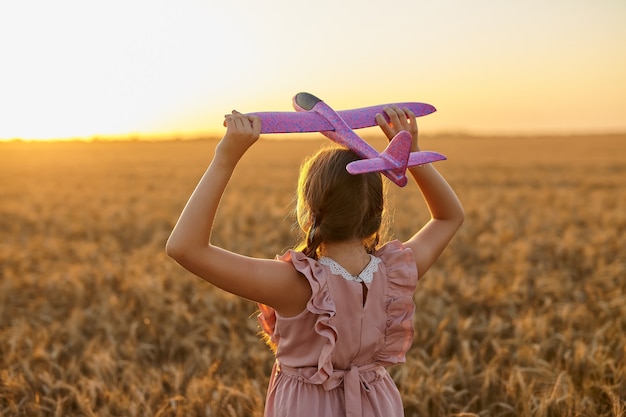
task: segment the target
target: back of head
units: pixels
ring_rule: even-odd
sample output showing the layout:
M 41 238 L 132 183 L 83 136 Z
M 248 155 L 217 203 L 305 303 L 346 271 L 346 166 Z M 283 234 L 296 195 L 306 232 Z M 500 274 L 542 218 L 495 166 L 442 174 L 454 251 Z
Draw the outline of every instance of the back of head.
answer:
M 383 180 L 380 173 L 372 173 L 352 175 L 346 171 L 346 164 L 360 159 L 353 151 L 343 148 L 325 148 L 305 161 L 301 168 L 298 186 L 298 222 L 301 228 L 306 234 L 306 242 L 302 243 L 303 251 L 308 257 L 317 258 L 319 246 L 324 242 L 339 242 L 360 239 L 370 254 L 374 251 L 379 239 L 379 231 L 383 222 L 384 202 Z

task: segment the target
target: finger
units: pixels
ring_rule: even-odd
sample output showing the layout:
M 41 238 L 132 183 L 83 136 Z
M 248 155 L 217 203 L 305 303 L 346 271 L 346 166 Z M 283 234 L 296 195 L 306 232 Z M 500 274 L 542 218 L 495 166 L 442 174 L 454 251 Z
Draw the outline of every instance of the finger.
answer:
M 251 129 L 250 128 L 250 124 L 247 118 L 239 117 L 238 116 L 235 120 L 237 128 L 242 132 L 246 132 Z
M 232 121 L 233 119 L 231 114 L 226 114 L 225 116 L 224 114 L 224 119 L 223 126 L 227 127 L 232 126 Z
M 390 126 L 385 119 L 382 114 L 378 113 L 377 113 L 375 117 L 377 123 L 385 135 L 388 139 L 392 138 L 394 135 L 393 129 Z
M 251 122 L 252 126 L 252 132 L 253 132 L 255 136 L 259 136 L 261 132 L 262 123 L 260 118 L 257 116 L 249 116 L 248 119 Z
M 225 124 L 227 128 L 233 132 L 237 131 L 241 131 L 242 127 L 241 121 L 237 118 L 233 117 L 229 117 L 225 119 Z
M 405 108 L 404 110 L 408 117 L 409 131 L 411 133 L 417 133 L 418 128 L 417 127 L 416 117 L 414 113 L 408 108 Z
M 231 118 L 233 121 L 234 127 L 238 130 L 244 132 L 251 130 L 250 123 L 248 120 L 247 116 L 244 115 L 236 110 L 232 110 Z
M 224 117 L 225 119 L 224 124 L 227 125 L 227 124 L 234 125 L 237 117 L 236 113 L 234 111 L 229 114 L 225 114 Z
M 406 130 L 408 131 L 410 124 L 409 126 L 408 117 L 409 117 L 407 113 L 405 113 L 404 109 L 394 105 L 393 108 L 397 115 L 399 120 L 400 126 L 399 124 L 398 129 L 402 130 Z
M 385 110 L 390 119 L 390 123 L 393 128 L 397 130 L 401 130 L 401 124 L 400 119 L 397 112 L 396 111 L 393 107 L 385 109 Z

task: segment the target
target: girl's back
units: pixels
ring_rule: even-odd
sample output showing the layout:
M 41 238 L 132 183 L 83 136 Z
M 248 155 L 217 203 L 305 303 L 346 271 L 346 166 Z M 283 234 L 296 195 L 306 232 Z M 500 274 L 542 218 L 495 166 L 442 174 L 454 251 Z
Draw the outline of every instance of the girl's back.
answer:
M 290 251 L 280 259 L 290 263 L 310 281 L 312 296 L 305 310 L 293 317 L 282 317 L 266 306 L 261 305 L 260 324 L 276 347 L 276 359 L 266 403 L 266 416 L 301 415 L 334 415 L 383 416 L 401 416 L 403 412 L 399 392 L 384 367 L 402 362 L 413 338 L 412 318 L 414 310 L 412 298 L 418 277 L 412 252 L 395 240 L 384 246 L 374 254 L 365 269 L 356 277 L 350 274 L 340 265 L 329 258 L 312 259 L 299 252 Z M 318 413 L 308 414 L 312 407 L 324 407 Z M 295 392 L 298 400 L 294 402 Z

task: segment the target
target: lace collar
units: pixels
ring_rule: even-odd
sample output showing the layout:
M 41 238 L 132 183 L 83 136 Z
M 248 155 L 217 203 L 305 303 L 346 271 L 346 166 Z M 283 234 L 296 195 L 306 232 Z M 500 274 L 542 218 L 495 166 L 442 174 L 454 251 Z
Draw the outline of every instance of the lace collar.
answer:
M 381 262 L 380 258 L 370 255 L 370 261 L 368 264 L 360 274 L 356 276 L 352 275 L 343 267 L 331 258 L 327 257 L 319 257 L 318 262 L 323 265 L 329 266 L 333 274 L 338 275 L 349 281 L 364 282 L 370 284 L 373 280 L 373 274 L 378 270 L 378 266 Z

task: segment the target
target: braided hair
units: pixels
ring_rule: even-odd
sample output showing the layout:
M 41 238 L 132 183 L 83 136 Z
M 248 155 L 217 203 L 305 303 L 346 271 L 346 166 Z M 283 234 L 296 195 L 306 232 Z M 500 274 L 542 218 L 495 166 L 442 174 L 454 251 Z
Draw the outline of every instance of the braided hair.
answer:
M 375 251 L 380 240 L 380 230 L 383 225 L 384 211 L 384 188 L 381 173 L 371 173 L 352 175 L 346 171 L 346 165 L 361 158 L 349 149 L 333 147 L 320 150 L 317 154 L 304 161 L 300 171 L 297 200 L 297 212 L 298 222 L 305 235 L 303 241 L 298 249 L 310 258 L 317 259 L 322 242 L 340 242 L 356 238 L 362 240 L 365 248 L 370 254 Z

